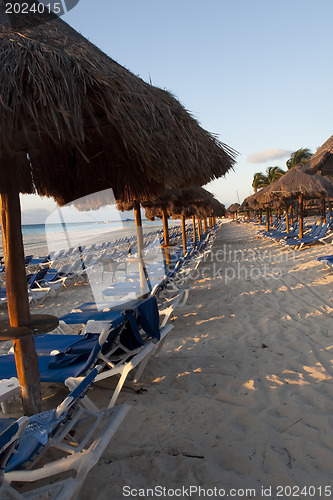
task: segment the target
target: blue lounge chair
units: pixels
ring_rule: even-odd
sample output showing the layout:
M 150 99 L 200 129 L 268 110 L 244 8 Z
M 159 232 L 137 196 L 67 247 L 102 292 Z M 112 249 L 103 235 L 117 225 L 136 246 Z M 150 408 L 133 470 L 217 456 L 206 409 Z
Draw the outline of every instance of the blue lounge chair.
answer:
M 317 258 L 318 261 L 324 263 L 329 267 L 333 267 L 333 255 L 329 255 L 325 256 L 322 256 Z
M 323 243 L 325 244 L 327 243 L 323 240 L 327 232 L 329 227 L 329 223 L 327 221 L 327 223 L 323 225 L 320 231 L 316 230 L 315 231 L 311 236 L 306 236 L 300 239 L 298 238 L 294 238 L 288 239 L 283 242 L 284 245 L 291 247 L 296 247 L 299 251 L 304 245 L 318 242 L 318 241 Z
M 98 356 L 103 347 L 106 351 L 114 340 L 118 332 L 119 323 L 115 328 L 109 323 L 103 330 L 94 343 L 89 344 L 90 350 L 85 350 L 83 354 L 69 353 L 62 352 L 54 356 L 40 356 L 38 359 L 38 364 L 40 375 L 41 382 L 56 382 L 63 383 L 69 377 L 76 377 L 87 374 L 94 367 L 98 360 Z M 13 377 L 17 377 L 14 355 L 8 354 L 0 356 L 0 379 Z
M 129 405 L 122 405 L 114 409 L 101 412 L 88 409 L 84 407 L 84 398 L 100 369 L 96 367 L 56 409 L 29 417 L 24 417 L 15 422 L 11 419 L 1 419 L 0 424 L 6 429 L 0 436 L 0 461 L 1 465 L 0 480 L 0 498 L 27 499 L 44 498 L 64 500 L 76 498 L 89 471 L 98 461 L 129 409 Z M 11 483 L 16 482 L 30 484 L 33 489 L 22 493 Z M 39 461 L 42 456 L 44 465 L 39 467 Z M 43 481 L 44 485 L 39 488 L 38 481 Z
M 142 303 L 134 310 L 127 310 L 111 322 L 106 325 L 100 334 L 95 335 L 79 336 L 68 346 L 64 345 L 66 336 L 61 335 L 60 344 L 64 350 L 53 356 L 47 355 L 39 356 L 38 361 L 41 382 L 55 382 L 64 383 L 69 377 L 72 385 L 66 384 L 72 389 L 97 363 L 102 365 L 103 371 L 97 376 L 96 381 L 116 375 L 120 376 L 119 382 L 110 400 L 109 407 L 114 405 L 129 372 L 138 367 L 136 379 L 140 376 L 149 358 L 156 350 L 162 346 L 167 335 L 171 330 L 173 326 L 168 324 L 159 327 L 159 315 L 155 298 L 151 297 Z M 0 356 L 0 378 L 17 377 L 14 355 L 9 355 Z M 44 338 L 36 337 L 37 350 L 42 351 L 46 345 L 51 346 L 51 342 Z M 56 349 L 54 341 L 51 348 Z
M 156 309 L 152 304 L 155 299 L 148 298 L 144 300 L 140 299 L 136 299 L 110 308 L 110 304 L 106 303 L 97 304 L 93 303 L 85 303 L 75 309 L 75 311 L 63 316 L 59 318 L 59 321 L 68 324 L 87 324 L 87 322 L 91 320 L 98 321 L 113 321 L 121 316 L 124 310 L 136 309 L 139 306 L 139 312 L 146 314 L 142 311 L 147 308 L 147 312 L 149 311 L 150 307 Z
M 89 316 L 89 321 L 95 321 L 99 324 L 108 322 L 116 328 L 121 325 L 120 340 L 129 349 L 135 349 L 143 345 L 145 340 L 150 338 L 156 341 L 160 340 L 159 315 L 156 300 L 153 296 L 144 300 L 138 300 L 127 303 L 125 307 L 121 306 L 105 311 L 98 311 L 95 303 L 87 303 L 80 306 L 83 311 L 86 311 Z M 99 337 L 99 333 L 89 333 L 89 331 L 83 335 L 78 335 L 46 334 L 35 337 L 35 346 L 37 354 L 49 354 L 54 351 L 70 354 L 80 354 L 83 352 L 90 352 Z M 74 321 L 81 323 L 82 319 L 79 313 L 69 313 L 74 315 Z M 68 317 L 67 321 L 71 321 Z

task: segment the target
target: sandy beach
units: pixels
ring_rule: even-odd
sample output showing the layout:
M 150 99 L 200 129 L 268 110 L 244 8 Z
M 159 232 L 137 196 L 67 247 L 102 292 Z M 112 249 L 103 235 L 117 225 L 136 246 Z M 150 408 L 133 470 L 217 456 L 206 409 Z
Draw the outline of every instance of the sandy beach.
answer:
M 332 253 L 332 246 L 317 245 L 297 252 L 291 252 L 274 243 L 256 237 L 257 227 L 252 224 L 239 224 L 224 222 L 217 235 L 212 251 L 193 278 L 189 299 L 184 308 L 175 310 L 174 327 L 158 357 L 150 360 L 139 385 L 126 382 L 118 401 L 129 403 L 132 407 L 105 454 L 89 474 L 80 495 L 81 500 L 172 497 L 191 498 L 310 498 L 319 499 L 332 496 L 333 488 L 332 472 L 333 448 L 332 425 L 333 384 L 333 343 L 331 338 L 333 305 L 333 272 L 315 259 L 319 256 Z M 35 311 L 64 314 L 89 297 L 89 286 L 83 285 L 65 289 L 54 299 L 48 299 Z M 114 382 L 105 380 L 95 385 L 92 396 L 101 408 L 107 400 L 105 394 Z M 51 405 L 64 396 L 67 389 L 43 384 L 43 395 Z

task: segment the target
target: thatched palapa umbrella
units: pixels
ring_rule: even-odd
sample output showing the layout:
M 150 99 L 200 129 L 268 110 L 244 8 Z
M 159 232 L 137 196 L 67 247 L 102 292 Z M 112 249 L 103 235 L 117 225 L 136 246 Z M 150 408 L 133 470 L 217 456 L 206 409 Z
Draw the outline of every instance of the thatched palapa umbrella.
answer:
M 20 215 L 19 193 L 34 193 L 54 197 L 61 205 L 101 189 L 112 188 L 117 198 L 128 199 L 159 192 L 161 185 L 177 186 L 189 182 L 202 184 L 225 173 L 234 164 L 234 152 L 200 127 L 175 98 L 166 92 L 148 85 L 108 57 L 61 20 L 51 14 L 39 14 L 5 15 L 5 1 L 0 0 L 0 90 L 1 212 L 3 244 L 5 259 L 9 317 L 11 327 L 24 327 L 31 324 L 26 285 Z M 25 412 L 29 414 L 40 411 L 41 403 L 37 359 L 32 335 L 28 335 L 25 339 L 15 340 L 15 356 Z M 17 4 L 27 4 L 29 8 L 36 3 L 32 0 L 17 0 Z
M 308 175 L 306 165 L 296 165 L 280 178 L 276 181 L 269 185 L 265 191 L 261 190 L 263 200 L 267 203 L 277 198 L 283 199 L 298 198 L 299 204 L 299 216 L 300 222 L 299 237 L 303 238 L 303 201 L 306 197 L 309 199 L 323 197 L 333 197 L 333 182 L 330 178 L 322 176 L 318 174 Z
M 231 205 L 230 205 L 227 210 L 228 213 L 232 213 L 233 215 L 233 220 L 235 217 L 235 213 L 236 215 L 236 221 L 237 219 L 237 212 L 240 206 L 240 204 L 239 203 L 235 203 Z
M 333 176 L 333 134 L 316 152 L 309 161 L 306 166 L 308 173 L 314 173 L 318 172 L 324 175 L 329 175 Z

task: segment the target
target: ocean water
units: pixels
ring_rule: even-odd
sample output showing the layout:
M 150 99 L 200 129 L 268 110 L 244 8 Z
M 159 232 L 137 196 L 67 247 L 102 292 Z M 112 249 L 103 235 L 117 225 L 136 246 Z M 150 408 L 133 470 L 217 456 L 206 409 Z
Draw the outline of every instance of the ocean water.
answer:
M 111 230 L 122 229 L 123 225 L 118 221 L 115 222 L 93 222 L 89 223 L 85 222 L 69 223 L 63 224 L 59 223 L 47 224 L 36 224 L 22 225 L 22 234 L 25 235 L 34 234 L 38 234 L 57 233 L 65 231 L 70 232 L 77 231 L 94 231 L 97 227 L 102 228 L 104 232 Z
M 47 255 L 49 252 L 81 245 L 89 246 L 94 243 L 101 243 L 104 241 L 114 241 L 120 238 L 130 238 L 136 235 L 135 221 L 127 219 L 123 221 L 119 220 L 112 222 L 108 221 L 76 222 L 37 224 L 22 225 L 22 231 L 25 253 L 26 255 L 33 254 L 37 256 Z M 145 219 L 142 221 L 144 232 L 162 229 L 162 221 L 159 220 L 151 221 Z M 2 242 L 0 238 L 0 253 L 2 256 Z M 170 228 L 174 225 L 175 221 L 170 220 Z

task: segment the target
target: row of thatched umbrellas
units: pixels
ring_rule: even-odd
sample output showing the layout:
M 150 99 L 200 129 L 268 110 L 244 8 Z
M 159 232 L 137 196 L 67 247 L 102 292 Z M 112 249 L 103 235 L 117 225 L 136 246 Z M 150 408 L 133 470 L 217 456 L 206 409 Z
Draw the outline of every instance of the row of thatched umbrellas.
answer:
M 288 210 L 290 205 L 293 200 L 297 200 L 300 224 L 299 233 L 301 239 L 303 236 L 303 202 L 307 199 L 321 198 L 323 201 L 333 197 L 333 182 L 332 178 L 322 174 L 326 173 L 332 175 L 333 173 L 333 135 L 315 154 L 309 162 L 304 165 L 297 165 L 292 168 L 285 174 L 277 180 L 245 199 L 239 209 L 260 209 L 265 208 L 267 211 L 266 225 L 269 230 L 269 209 L 274 203 L 284 207 L 287 215 L 286 221 L 287 225 L 287 232 L 289 232 L 289 225 Z M 317 173 L 321 170 L 321 174 Z
M 1 338 L 13 338 L 18 377 L 20 382 L 24 411 L 28 416 L 41 410 L 41 396 L 37 357 L 32 333 L 44 330 L 43 319 L 52 324 L 52 318 L 41 318 L 30 315 L 27 291 L 22 238 L 19 193 L 33 193 L 54 198 L 60 205 L 101 190 L 112 188 L 117 199 L 127 202 L 142 201 L 161 194 L 167 189 L 200 186 L 225 174 L 235 163 L 235 152 L 200 127 L 196 121 L 170 93 L 147 84 L 111 59 L 60 19 L 46 11 L 42 14 L 6 15 L 4 1 L 0 0 L 0 137 L 1 171 L 0 194 L 1 222 L 5 266 L 9 325 L 2 325 Z M 25 0 L 29 8 L 35 0 Z

